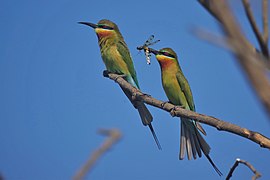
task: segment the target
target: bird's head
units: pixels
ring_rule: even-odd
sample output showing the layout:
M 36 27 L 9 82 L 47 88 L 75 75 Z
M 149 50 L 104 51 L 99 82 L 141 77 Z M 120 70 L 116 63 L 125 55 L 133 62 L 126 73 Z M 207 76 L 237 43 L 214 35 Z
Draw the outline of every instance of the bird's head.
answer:
M 154 54 L 155 54 L 156 58 L 158 61 L 161 67 L 166 67 L 172 64 L 178 64 L 177 55 L 171 48 L 163 48 L 159 50 L 158 51 L 151 48 L 149 48 L 149 51 Z
M 96 24 L 88 22 L 80 22 L 78 23 L 83 24 L 92 27 L 95 31 L 99 39 L 105 38 L 116 37 L 118 36 L 122 37 L 116 24 L 111 21 L 106 19 L 102 19 Z

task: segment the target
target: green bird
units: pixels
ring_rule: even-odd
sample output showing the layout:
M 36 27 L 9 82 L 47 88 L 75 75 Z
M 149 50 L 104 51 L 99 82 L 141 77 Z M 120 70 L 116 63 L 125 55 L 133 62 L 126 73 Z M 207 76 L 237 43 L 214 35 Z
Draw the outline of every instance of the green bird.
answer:
M 103 19 L 96 24 L 91 23 L 87 22 L 80 22 L 78 23 L 92 27 L 95 31 L 97 35 L 98 39 L 98 43 L 99 45 L 102 58 L 108 72 L 115 73 L 120 75 L 124 75 L 124 79 L 132 85 L 138 89 L 139 89 L 139 86 L 137 78 L 136 73 L 130 53 L 122 35 L 119 30 L 118 26 L 110 20 Z M 142 121 L 143 125 L 148 126 L 152 134 L 159 149 L 161 149 L 161 146 L 156 135 L 152 125 L 153 118 L 151 114 L 143 102 L 137 101 L 132 101 L 132 94 L 123 89 L 122 89 L 134 106 L 138 111 Z
M 193 99 L 192 93 L 188 82 L 183 73 L 179 64 L 177 56 L 175 52 L 170 48 L 164 48 L 158 51 L 150 48 L 149 49 L 151 53 L 155 54 L 157 60 L 160 66 L 162 75 L 162 82 L 163 88 L 170 102 L 175 105 L 178 105 L 188 110 L 195 111 L 195 105 Z M 181 117 L 181 126 L 180 149 L 179 158 L 180 160 L 184 159 L 185 153 L 186 151 L 189 160 L 193 158 L 196 159 L 197 153 L 200 158 L 202 155 L 201 151 L 203 152 L 211 164 L 219 175 L 223 175 L 216 166 L 211 159 L 209 155 L 210 151 L 210 147 L 200 134 L 199 130 L 205 135 L 207 134 L 199 123 L 191 119 Z

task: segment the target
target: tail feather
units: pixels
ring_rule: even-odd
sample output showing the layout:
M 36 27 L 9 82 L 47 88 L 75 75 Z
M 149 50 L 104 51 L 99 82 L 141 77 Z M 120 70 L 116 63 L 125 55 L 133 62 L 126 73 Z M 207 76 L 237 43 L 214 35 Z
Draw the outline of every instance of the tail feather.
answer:
M 194 133 L 189 129 L 193 127 L 184 120 L 182 121 L 181 122 L 181 144 L 180 151 L 181 151 L 180 155 L 180 159 L 183 159 L 184 157 L 185 150 L 186 148 L 188 159 L 190 160 L 192 159 L 192 155 L 195 160 L 197 157 L 197 153 L 200 157 L 201 153 L 200 150 L 200 146 L 197 138 L 194 138 Z M 182 143 L 185 143 L 183 146 Z
M 185 151 L 187 151 L 188 159 L 192 159 L 192 154 L 194 159 L 196 159 L 197 153 L 200 158 L 202 155 L 201 150 L 207 158 L 210 163 L 218 174 L 220 177 L 222 174 L 220 170 L 219 170 L 212 160 L 209 155 L 211 149 L 198 130 L 196 125 L 190 120 L 186 118 L 182 118 L 181 123 L 181 127 L 180 150 L 180 154 L 179 156 L 181 161 L 184 157 L 185 153 Z M 203 128 L 200 125 L 201 129 Z
M 153 120 L 153 118 L 151 114 L 147 108 L 144 103 L 140 102 L 136 102 L 136 105 L 135 105 L 138 110 L 139 113 L 142 121 L 143 125 L 148 125 L 150 130 L 157 145 L 160 150 L 162 149 L 160 144 L 153 127 L 151 123 Z
M 206 136 L 207 135 L 205 131 L 199 122 L 196 122 L 196 126 L 198 129 L 199 130 Z
M 185 130 L 186 144 L 186 146 L 188 158 L 190 161 L 192 158 L 192 153 L 194 149 L 192 147 L 191 142 L 192 144 L 191 139 L 194 137 L 190 136 L 190 134 L 191 132 L 187 130 Z M 182 120 L 183 124 L 184 124 L 184 123 Z
M 195 144 L 196 149 L 199 157 L 201 157 L 202 156 L 200 144 L 198 138 L 194 138 Z
M 179 159 L 182 160 L 184 159 L 186 148 L 186 144 L 187 140 L 186 142 L 185 130 L 186 130 L 183 125 L 181 121 L 181 130 L 180 145 L 180 152 Z
M 151 124 L 151 123 L 153 120 L 153 118 L 151 114 L 147 108 L 144 103 L 138 101 L 136 102 L 135 103 L 135 107 L 137 108 L 142 121 L 143 125 L 146 125 L 144 126 Z
M 162 149 L 160 144 L 153 127 L 151 123 L 153 120 L 153 118 L 150 112 L 147 108 L 143 102 L 137 101 L 132 101 L 132 99 L 131 94 L 127 91 L 125 89 L 121 88 L 126 95 L 130 101 L 138 111 L 142 122 L 144 126 L 149 126 L 149 128 L 157 145 L 160 150 Z
M 207 155 L 209 154 L 211 149 L 207 142 L 205 140 L 198 131 L 195 131 L 196 138 L 197 138 L 201 148 L 204 154 Z
M 196 139 L 197 138 L 190 138 L 191 145 L 192 149 L 191 147 L 192 151 L 193 157 L 195 160 L 197 157 L 197 148 L 195 143 Z M 189 131 L 190 135 L 190 137 L 192 137 L 192 133 L 193 132 Z
M 207 143 L 203 138 L 199 132 L 197 131 L 196 130 L 196 135 L 198 139 L 202 150 L 205 155 L 212 166 L 218 174 L 220 176 L 224 175 L 222 173 L 217 167 L 212 160 L 209 155 L 211 147 L 210 149 L 210 147 Z
M 158 139 L 153 128 L 152 124 L 150 124 L 152 123 L 148 124 L 148 126 L 152 134 L 157 145 L 159 150 L 162 150 L 162 148 Z
M 218 174 L 220 176 L 224 175 L 222 173 L 217 167 L 212 160 L 209 155 L 205 155 L 215 170 Z

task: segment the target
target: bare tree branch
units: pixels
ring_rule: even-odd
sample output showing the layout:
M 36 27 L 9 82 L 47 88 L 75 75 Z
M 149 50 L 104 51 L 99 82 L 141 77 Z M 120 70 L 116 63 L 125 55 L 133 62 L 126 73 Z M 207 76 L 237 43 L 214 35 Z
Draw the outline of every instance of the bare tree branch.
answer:
M 268 46 L 269 31 L 268 22 L 268 0 L 263 0 L 262 4 L 263 20 L 263 33 L 264 43 Z
M 236 168 L 239 164 L 240 163 L 241 163 L 247 166 L 254 174 L 254 177 L 253 175 L 252 180 L 255 180 L 261 177 L 261 175 L 249 162 L 242 160 L 238 158 L 237 158 L 234 164 L 230 170 L 226 178 L 226 180 L 229 180 L 232 176 L 232 175 Z
M 220 18 L 216 15 L 214 11 L 212 10 L 213 8 L 209 0 L 198 0 L 198 2 L 212 15 L 215 19 L 216 17 L 216 20 L 220 22 Z
M 208 42 L 209 43 L 217 46 L 221 48 L 223 48 L 227 50 L 231 50 L 231 48 L 227 43 L 225 38 L 223 37 L 225 36 L 215 34 L 205 29 L 197 27 L 195 27 L 191 29 L 191 33 L 195 35 L 196 37 Z
M 263 54 L 267 57 L 269 56 L 269 54 L 267 45 L 264 40 L 263 34 L 261 34 L 259 29 L 257 25 L 251 9 L 250 7 L 249 0 L 242 0 L 243 5 L 247 16 L 254 33 L 258 41 Z M 264 27 L 263 29 L 265 30 L 264 33 L 267 31 L 268 32 L 266 28 L 264 23 L 267 18 L 265 19 L 264 13 L 263 15 L 263 23 Z M 264 7 L 263 10 L 265 10 Z M 267 14 L 267 11 L 266 12 Z
M 270 117 L 270 84 L 269 80 L 267 76 L 268 70 L 264 64 L 265 58 L 255 51 L 255 49 L 247 40 L 243 35 L 239 27 L 228 6 L 227 1 L 205 0 L 198 0 L 204 6 L 207 10 L 210 9 L 212 15 L 214 15 L 219 20 L 221 27 L 224 32 L 225 39 L 227 39 L 227 43 L 231 46 L 232 52 L 238 61 L 240 65 L 246 74 L 249 81 L 251 85 L 254 89 L 263 105 L 269 117 Z
M 223 15 L 221 14 L 223 13 L 218 13 L 215 7 L 214 6 L 215 4 L 211 1 L 213 0 L 198 0 L 199 3 L 220 23 L 220 25 L 223 25 L 222 18 L 227 17 Z M 243 40 L 244 40 L 245 45 L 249 47 L 249 49 L 251 49 L 255 52 L 256 52 L 256 48 L 253 47 L 252 44 L 248 43 L 250 42 L 248 41 L 244 38 Z M 224 6 L 229 6 L 224 2 L 223 2 L 219 5 Z M 243 36 L 241 32 L 241 37 Z M 230 13 L 231 15 L 231 12 Z
M 79 170 L 73 178 L 75 180 L 81 180 L 85 177 L 88 172 L 92 170 L 93 167 L 96 163 L 99 158 L 106 152 L 116 143 L 120 140 L 121 136 L 122 136 L 120 131 L 116 129 L 109 129 L 111 130 L 106 129 L 102 129 L 98 131 L 98 133 L 109 137 L 104 141 L 104 142 L 97 150 L 92 153 L 90 157 L 87 161 Z
M 230 47 L 226 41 L 225 37 L 223 36 L 218 35 L 201 28 L 193 28 L 192 30 L 191 28 L 191 33 L 192 33 L 196 36 L 202 40 L 203 40 L 213 45 L 215 45 L 221 48 L 224 48 L 225 50 L 234 51 L 234 50 L 231 46 Z M 262 61 L 257 65 L 261 65 L 265 67 L 270 70 L 270 63 L 266 61 L 260 59 L 259 61 Z
M 147 104 L 153 106 L 171 113 L 172 116 L 183 117 L 185 117 L 209 125 L 218 129 L 218 130 L 230 132 L 248 139 L 258 144 L 262 147 L 265 148 L 270 149 L 270 139 L 263 135 L 257 132 L 249 130 L 219 119 L 209 116 L 201 114 L 181 108 L 181 107 L 173 105 L 174 104 L 164 102 L 151 97 L 150 96 L 143 93 L 134 87 L 126 81 L 123 79 L 122 75 L 113 74 L 106 71 L 104 71 L 104 76 L 109 78 L 113 80 L 117 83 L 124 89 L 132 93 L 133 100 L 142 101 Z

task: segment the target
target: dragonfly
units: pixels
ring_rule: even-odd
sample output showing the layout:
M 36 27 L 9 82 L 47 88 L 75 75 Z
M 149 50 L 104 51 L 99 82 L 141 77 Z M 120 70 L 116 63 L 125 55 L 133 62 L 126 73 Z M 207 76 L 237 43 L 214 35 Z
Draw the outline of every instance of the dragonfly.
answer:
M 137 47 L 138 50 L 144 50 L 144 51 L 146 58 L 147 64 L 150 65 L 151 63 L 150 59 L 151 55 L 149 51 L 149 46 L 151 46 L 155 44 L 161 40 L 157 40 L 153 41 L 154 39 L 154 35 L 151 35 L 145 42 L 142 46 Z

